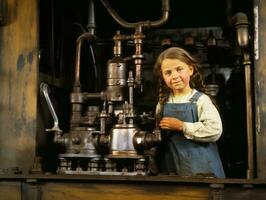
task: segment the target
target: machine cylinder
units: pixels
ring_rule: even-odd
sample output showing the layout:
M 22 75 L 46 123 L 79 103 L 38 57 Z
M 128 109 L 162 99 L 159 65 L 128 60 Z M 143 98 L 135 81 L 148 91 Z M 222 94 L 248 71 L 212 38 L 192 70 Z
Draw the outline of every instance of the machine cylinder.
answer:
M 117 124 L 112 128 L 111 133 L 110 152 L 112 156 L 123 156 L 127 157 L 128 156 L 132 156 L 137 155 L 137 153 L 134 147 L 133 143 L 133 139 L 134 135 L 138 132 L 138 128 L 132 124 Z
M 108 62 L 107 71 L 107 91 L 106 89 L 107 95 L 107 100 L 112 101 L 123 101 L 124 99 L 124 94 L 123 90 L 127 83 L 126 74 L 126 66 L 124 61 L 121 57 L 117 56 Z

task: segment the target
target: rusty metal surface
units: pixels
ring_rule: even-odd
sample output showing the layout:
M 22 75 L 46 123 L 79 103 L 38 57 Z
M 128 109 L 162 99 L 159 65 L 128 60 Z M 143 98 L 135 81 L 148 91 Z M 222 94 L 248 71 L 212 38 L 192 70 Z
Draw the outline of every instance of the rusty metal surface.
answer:
M 0 169 L 9 170 L 11 168 L 18 167 L 23 171 L 28 171 L 33 162 L 35 147 L 36 121 L 37 75 L 38 70 L 37 66 L 38 44 L 38 9 L 36 0 L 19 1 L 15 0 L 9 0 L 7 3 L 7 21 L 5 25 L 0 27 L 0 83 L 0 147 L 0 161 Z
M 256 53 L 254 57 L 254 61 L 255 67 L 254 65 L 255 72 L 254 70 L 255 80 L 255 99 L 256 111 L 255 115 L 256 119 L 256 144 L 257 150 L 256 148 L 257 158 L 257 176 L 260 178 L 266 178 L 266 153 L 265 149 L 266 145 L 266 97 L 265 93 L 266 89 L 266 70 L 265 66 L 266 60 L 266 48 L 265 44 L 266 36 L 266 2 L 264 1 L 254 0 L 254 10 L 258 10 L 258 16 L 255 15 L 255 22 L 257 16 L 258 24 L 259 29 L 255 30 L 255 42 L 254 40 L 255 48 Z M 259 37 L 256 39 L 256 35 Z

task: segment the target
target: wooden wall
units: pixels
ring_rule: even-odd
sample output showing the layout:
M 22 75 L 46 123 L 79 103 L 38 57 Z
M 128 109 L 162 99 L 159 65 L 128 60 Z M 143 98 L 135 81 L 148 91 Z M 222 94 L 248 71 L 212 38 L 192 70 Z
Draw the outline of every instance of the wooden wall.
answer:
M 38 61 L 38 9 L 37 0 L 7 0 L 7 13 L 5 25 L 0 26 L 0 162 L 0 169 L 12 171 L 14 167 L 19 167 L 20 170 L 27 172 L 32 165 L 35 151 L 36 119 L 37 87 Z
M 254 9 L 255 13 L 257 12 L 257 16 L 255 15 L 255 22 L 257 17 L 258 25 L 255 29 L 255 36 L 254 45 L 255 53 L 254 59 L 255 67 L 254 65 L 255 77 L 255 100 L 256 114 L 255 112 L 256 121 L 255 125 L 256 135 L 257 171 L 257 178 L 266 178 L 266 78 L 265 80 L 266 74 L 266 1 L 254 0 Z

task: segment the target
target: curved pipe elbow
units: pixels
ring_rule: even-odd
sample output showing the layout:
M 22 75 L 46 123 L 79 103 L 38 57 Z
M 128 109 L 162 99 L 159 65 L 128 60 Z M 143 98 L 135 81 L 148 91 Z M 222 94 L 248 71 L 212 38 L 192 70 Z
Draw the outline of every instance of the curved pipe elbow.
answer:
M 80 62 L 81 48 L 82 44 L 85 39 L 91 43 L 92 42 L 95 40 L 95 35 L 92 34 L 88 32 L 86 32 L 84 33 L 78 37 L 77 41 L 75 42 L 77 43 L 76 50 L 75 67 L 75 74 L 74 87 L 79 87 L 80 85 Z
M 152 22 L 148 21 L 145 21 L 133 23 L 129 23 L 122 19 L 113 9 L 107 1 L 108 0 L 101 0 L 101 2 L 105 8 L 106 8 L 109 13 L 118 24 L 125 28 L 135 28 L 140 26 L 145 27 L 157 27 L 162 25 L 165 24 L 169 17 L 169 12 L 170 8 L 169 4 L 169 0 L 162 0 L 162 16 L 160 20 Z
M 158 27 L 166 23 L 169 17 L 170 6 L 169 1 L 170 0 L 162 0 L 162 15 L 161 19 L 157 21 L 151 22 L 151 25 L 149 26 L 154 27 Z
M 82 43 L 84 39 L 86 39 L 90 42 L 94 41 L 96 38 L 96 36 L 95 35 L 90 33 L 91 32 L 86 32 L 82 34 L 77 38 L 77 41 L 76 39 L 77 44 Z
M 150 27 L 158 27 L 165 24 L 167 21 L 169 17 L 169 11 L 164 11 L 163 15 L 161 19 L 157 21 L 151 22 Z

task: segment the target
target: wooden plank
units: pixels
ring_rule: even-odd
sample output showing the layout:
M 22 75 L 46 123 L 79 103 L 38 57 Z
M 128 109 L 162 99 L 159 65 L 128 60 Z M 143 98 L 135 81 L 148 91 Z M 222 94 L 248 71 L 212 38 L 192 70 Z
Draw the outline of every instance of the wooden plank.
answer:
M 168 200 L 204 200 L 208 199 L 210 189 L 207 187 L 196 187 L 176 186 L 169 184 L 132 184 L 128 184 L 96 183 L 86 184 L 78 183 L 80 184 L 62 183 L 48 183 L 42 186 L 42 200 L 59 199 L 69 200 L 76 199 L 94 199 L 109 200 L 113 199 L 118 200 L 134 200 L 138 199 L 145 200 L 157 200 L 161 199 Z
M 266 179 L 266 149 L 265 151 L 266 143 L 266 97 L 265 93 L 266 89 L 266 70 L 265 66 L 266 60 L 266 45 L 265 41 L 266 37 L 266 2 L 264 1 L 255 0 L 254 3 L 255 9 L 253 9 L 258 11 L 254 11 L 259 15 L 256 15 L 258 22 L 256 32 L 258 35 L 258 41 L 254 43 L 258 44 L 257 48 L 258 48 L 257 54 L 254 60 L 254 64 L 255 64 L 254 68 L 255 82 L 255 104 L 256 104 L 255 108 L 255 112 L 256 121 L 255 125 L 256 135 L 256 142 L 257 164 L 257 177 Z
M 18 167 L 24 171 L 28 171 L 33 163 L 35 148 L 36 120 L 37 89 L 38 57 L 38 9 L 37 0 L 18 1 L 14 0 L 9 0 L 7 3 L 7 21 L 6 25 L 0 27 L 0 81 L 1 79 L 0 88 L 0 160 L 5 161 L 0 163 L 0 168 L 4 169 Z
M 21 200 L 21 186 L 20 182 L 0 182 L 0 199 L 3 200 Z

